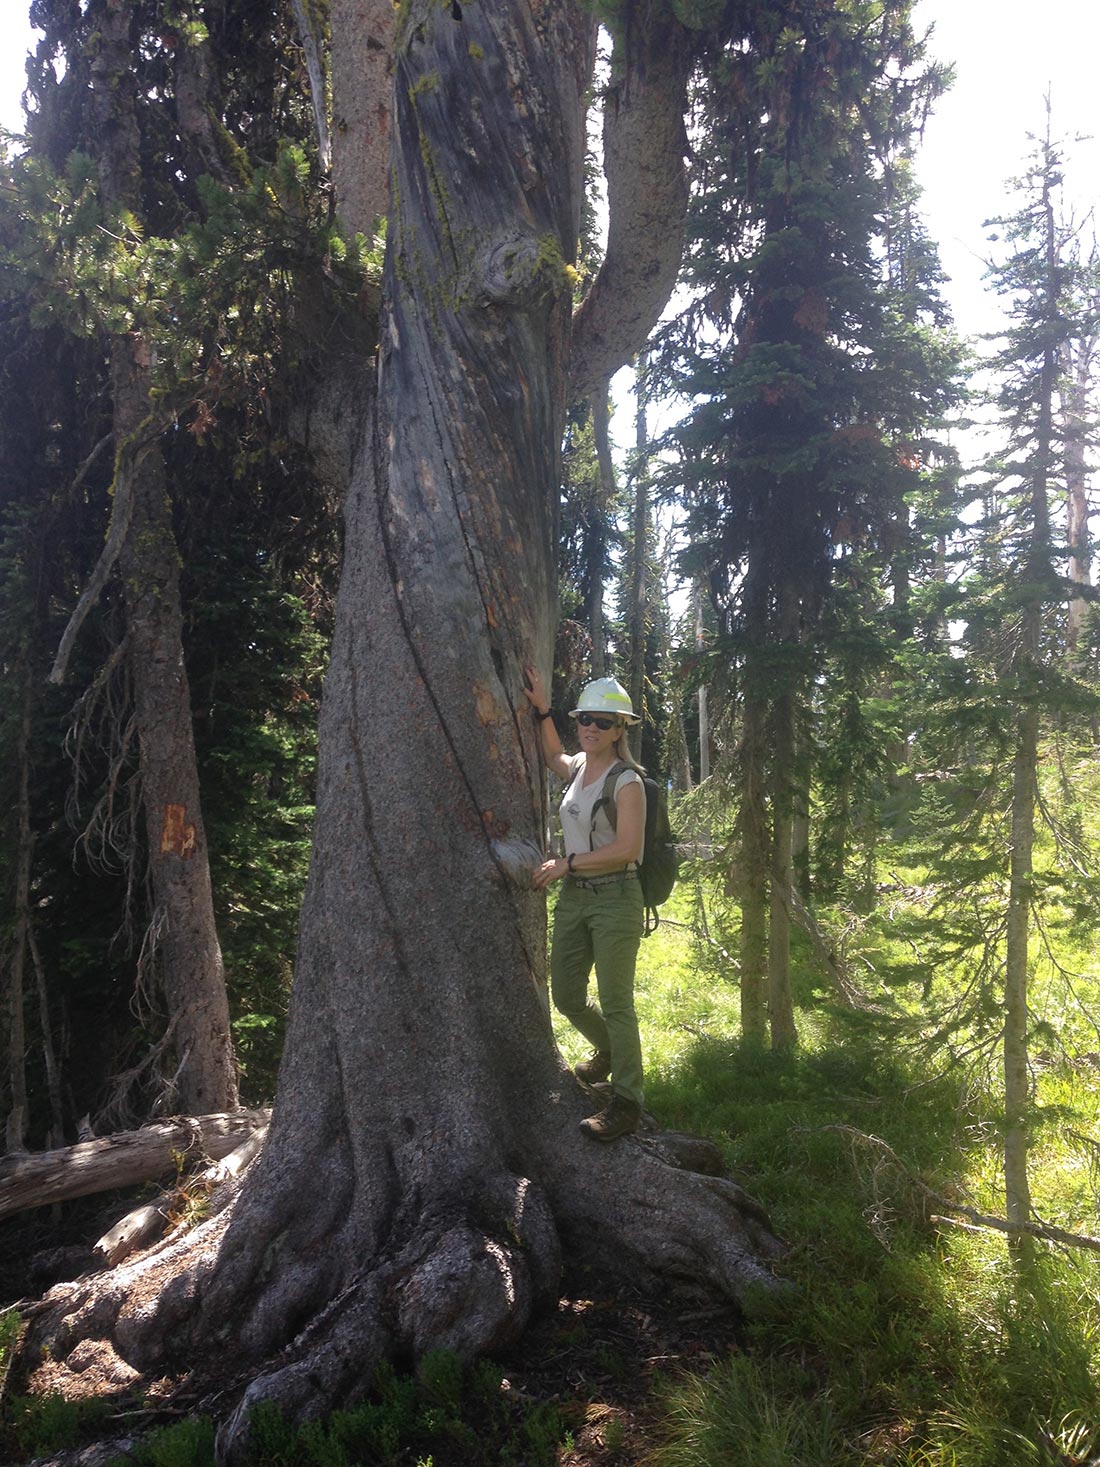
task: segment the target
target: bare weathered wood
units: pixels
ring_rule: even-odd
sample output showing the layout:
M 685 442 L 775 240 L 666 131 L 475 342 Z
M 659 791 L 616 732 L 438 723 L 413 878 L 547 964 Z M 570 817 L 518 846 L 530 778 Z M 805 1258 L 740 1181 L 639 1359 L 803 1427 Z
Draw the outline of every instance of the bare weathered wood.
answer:
M 178 1119 L 44 1153 L 0 1157 L 0 1218 L 37 1206 L 132 1185 L 161 1177 L 203 1158 L 221 1160 L 247 1140 L 270 1118 L 270 1111 L 229 1113 Z
M 130 1211 L 96 1242 L 94 1252 L 105 1268 L 115 1268 L 137 1251 L 154 1242 L 164 1234 L 171 1223 L 173 1210 L 178 1211 L 183 1198 L 211 1197 L 208 1210 L 214 1213 L 223 1204 L 219 1192 L 227 1199 L 236 1189 L 225 1184 L 235 1183 L 261 1150 L 268 1128 L 265 1122 L 257 1126 L 245 1140 L 227 1155 L 190 1176 L 183 1186 L 164 1191 L 157 1198 Z
M 160 1237 L 167 1228 L 169 1219 L 167 1209 L 168 1194 L 164 1194 L 155 1201 L 145 1204 L 129 1212 L 96 1242 L 94 1251 L 106 1267 L 115 1267 L 140 1248 Z

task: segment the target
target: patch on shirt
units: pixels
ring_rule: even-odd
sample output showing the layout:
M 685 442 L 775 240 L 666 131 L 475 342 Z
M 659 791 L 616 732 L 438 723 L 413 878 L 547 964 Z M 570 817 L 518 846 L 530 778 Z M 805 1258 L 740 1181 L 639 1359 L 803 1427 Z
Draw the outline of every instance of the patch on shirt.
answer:
M 573 818 L 578 818 L 580 814 L 580 806 L 575 800 L 565 807 L 566 812 Z

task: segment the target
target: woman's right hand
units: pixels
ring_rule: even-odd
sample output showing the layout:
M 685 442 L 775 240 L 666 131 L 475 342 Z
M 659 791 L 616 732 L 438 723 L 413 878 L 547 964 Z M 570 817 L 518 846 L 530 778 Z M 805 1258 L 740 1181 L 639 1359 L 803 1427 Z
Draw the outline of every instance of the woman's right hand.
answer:
M 524 695 L 537 712 L 543 713 L 549 709 L 549 700 L 541 674 L 535 666 L 528 666 L 524 668 L 526 681 L 523 689 Z

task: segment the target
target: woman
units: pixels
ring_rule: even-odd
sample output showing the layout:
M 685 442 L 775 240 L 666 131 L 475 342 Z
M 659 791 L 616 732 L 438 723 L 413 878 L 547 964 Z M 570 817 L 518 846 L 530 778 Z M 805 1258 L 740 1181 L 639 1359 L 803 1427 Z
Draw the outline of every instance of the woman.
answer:
M 644 855 L 645 789 L 627 743 L 627 726 L 638 722 L 625 689 L 612 677 L 589 682 L 570 716 L 576 720 L 580 753 L 566 757 L 553 721 L 544 683 L 536 669 L 528 666 L 525 693 L 538 720 L 543 762 L 567 783 L 560 810 L 566 856 L 544 862 L 533 875 L 536 888 L 545 889 L 558 880 L 565 882 L 556 909 L 550 966 L 552 998 L 556 1008 L 595 1046 L 593 1057 L 575 1067 L 575 1075 L 589 1085 L 612 1079 L 611 1099 L 604 1111 L 581 1122 L 582 1128 L 593 1139 L 609 1141 L 638 1129 L 642 1104 L 642 1057 L 634 1000 L 635 965 L 644 923 L 644 905 L 636 870 Z M 614 826 L 604 805 L 606 778 L 617 765 L 620 771 L 607 795 L 616 802 Z M 588 1000 L 587 988 L 593 964 L 596 970 L 599 1008 Z

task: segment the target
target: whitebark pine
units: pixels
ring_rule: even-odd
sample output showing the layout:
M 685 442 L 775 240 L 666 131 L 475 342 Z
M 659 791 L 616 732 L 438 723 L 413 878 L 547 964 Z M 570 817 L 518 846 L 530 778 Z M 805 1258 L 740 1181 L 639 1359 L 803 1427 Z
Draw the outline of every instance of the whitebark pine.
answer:
M 581 222 L 584 98 L 591 73 L 592 21 L 566 0 L 483 0 L 460 9 L 414 0 L 395 47 L 392 189 L 373 430 L 358 457 L 346 506 L 346 547 L 332 658 L 325 690 L 314 851 L 302 925 L 286 1050 L 267 1144 L 234 1205 L 187 1241 L 60 1292 L 56 1307 L 36 1320 L 34 1343 L 61 1360 L 83 1337 L 110 1338 L 115 1351 L 144 1372 L 193 1361 L 231 1339 L 235 1363 L 255 1378 L 221 1434 L 220 1453 L 232 1461 L 248 1442 L 248 1412 L 272 1399 L 293 1419 L 348 1401 L 368 1390 L 376 1361 L 447 1346 L 464 1356 L 501 1350 L 516 1340 L 535 1309 L 556 1302 L 562 1254 L 667 1290 L 670 1280 L 738 1300 L 772 1278 L 767 1262 L 779 1249 L 757 1207 L 731 1182 L 674 1169 L 652 1144 L 629 1138 L 607 1147 L 588 1141 L 577 1129 L 590 1105 L 553 1048 L 545 984 L 545 902 L 528 881 L 539 855 L 542 796 L 536 730 L 520 690 L 525 663 L 549 666 L 557 592 L 553 545 L 571 344 L 569 264 Z M 607 332 L 571 350 L 609 367 Z M 667 36 L 655 68 L 667 97 L 683 116 L 681 87 L 667 96 Z M 625 336 L 618 345 L 628 360 L 642 340 Z M 635 73 L 633 97 L 646 96 L 644 67 Z

